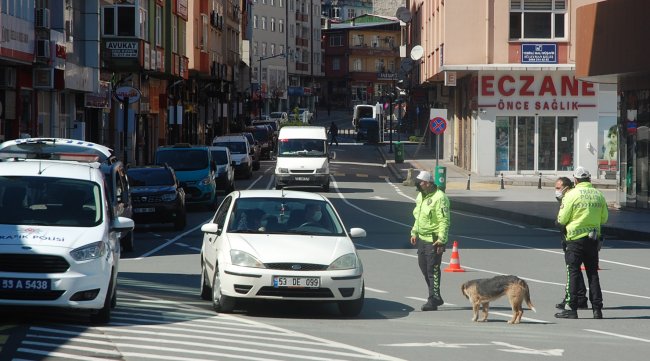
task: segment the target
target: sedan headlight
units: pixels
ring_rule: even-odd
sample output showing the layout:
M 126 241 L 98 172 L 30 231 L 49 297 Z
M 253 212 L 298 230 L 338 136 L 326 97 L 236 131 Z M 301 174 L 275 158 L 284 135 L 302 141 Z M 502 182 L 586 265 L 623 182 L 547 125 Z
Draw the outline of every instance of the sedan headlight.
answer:
M 100 258 L 106 254 L 106 245 L 103 241 L 99 241 L 76 249 L 71 251 L 70 254 L 75 261 L 84 261 L 92 259 Z
M 233 265 L 245 267 L 264 268 L 263 263 L 258 260 L 253 256 L 246 252 L 238 250 L 231 250 L 230 252 L 231 258 L 231 262 Z
M 168 194 L 163 194 L 161 197 L 162 200 L 166 202 L 173 201 L 177 198 L 177 194 L 175 193 L 166 193 Z
M 277 171 L 277 173 L 284 174 L 288 174 L 289 172 L 288 168 L 278 168 Z
M 353 269 L 357 267 L 357 257 L 355 253 L 350 253 L 340 257 L 330 264 L 327 270 L 334 270 Z

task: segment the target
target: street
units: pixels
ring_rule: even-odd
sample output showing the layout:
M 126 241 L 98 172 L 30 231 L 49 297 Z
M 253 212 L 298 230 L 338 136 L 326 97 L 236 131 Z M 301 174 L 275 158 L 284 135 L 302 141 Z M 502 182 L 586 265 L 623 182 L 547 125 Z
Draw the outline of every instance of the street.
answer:
M 341 134 L 331 172 L 332 182 L 328 196 L 337 208 L 347 228 L 363 227 L 369 235 L 356 243 L 365 271 L 366 301 L 360 316 L 352 319 L 342 318 L 333 304 L 255 302 L 232 314 L 216 314 L 208 301 L 199 298 L 199 254 L 202 242 L 200 227 L 211 218 L 212 212 L 197 208 L 188 213 L 188 225 L 184 231 L 176 232 L 169 226 L 137 226 L 135 236 L 135 251 L 122 255 L 118 280 L 118 302 L 110 324 L 100 327 L 90 326 L 85 314 L 55 310 L 1 310 L 0 359 L 43 360 L 339 360 L 422 360 L 439 359 L 508 360 L 533 359 L 645 360 L 650 346 L 647 325 L 650 314 L 650 293 L 647 281 L 650 270 L 650 244 L 623 240 L 609 240 L 601 252 L 600 275 L 605 305 L 603 320 L 592 320 L 591 310 L 580 310 L 578 320 L 560 320 L 553 317 L 555 305 L 563 297 L 566 276 L 558 232 L 553 229 L 540 229 L 481 214 L 454 211 L 454 190 L 450 190 L 452 222 L 448 247 L 443 257 L 443 269 L 449 266 L 452 242 L 458 241 L 459 262 L 465 272 L 443 272 L 441 289 L 445 304 L 435 312 L 419 311 L 427 296 L 425 282 L 418 268 L 415 250 L 408 241 L 416 190 L 392 179 L 375 146 L 355 144 Z M 488 323 L 471 322 L 471 306 L 460 291 L 460 285 L 467 280 L 492 277 L 499 274 L 514 274 L 528 282 L 537 313 L 525 307 L 521 325 L 506 324 L 512 313 L 506 297 L 491 303 Z M 261 167 L 250 180 L 237 180 L 236 189 L 272 189 L 274 161 L 262 161 Z M 342 125 L 349 119 L 336 120 Z

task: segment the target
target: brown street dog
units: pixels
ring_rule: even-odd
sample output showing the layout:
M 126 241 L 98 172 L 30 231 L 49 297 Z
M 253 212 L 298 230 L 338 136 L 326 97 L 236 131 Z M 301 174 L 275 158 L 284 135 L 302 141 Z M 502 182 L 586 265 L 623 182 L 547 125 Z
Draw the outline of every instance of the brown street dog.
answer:
M 492 278 L 471 280 L 464 283 L 461 287 L 461 291 L 464 296 L 470 300 L 473 310 L 473 316 L 472 321 L 477 322 L 478 318 L 479 308 L 482 307 L 483 315 L 481 322 L 487 321 L 489 305 L 490 302 L 499 298 L 504 295 L 507 295 L 512 308 L 513 315 L 512 319 L 508 320 L 509 324 L 519 324 L 523 313 L 522 305 L 524 300 L 531 310 L 536 311 L 530 299 L 529 287 L 525 281 L 513 275 L 500 275 Z

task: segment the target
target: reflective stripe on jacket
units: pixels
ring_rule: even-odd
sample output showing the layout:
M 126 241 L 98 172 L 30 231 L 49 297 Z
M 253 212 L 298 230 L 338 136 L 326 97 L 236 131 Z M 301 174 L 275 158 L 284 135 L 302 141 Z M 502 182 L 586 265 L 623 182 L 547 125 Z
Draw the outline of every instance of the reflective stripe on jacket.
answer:
M 601 233 L 600 226 L 608 221 L 608 210 L 606 201 L 601 191 L 597 189 L 589 182 L 580 182 L 569 192 L 563 197 L 558 216 L 557 222 L 562 225 L 566 225 L 566 238 L 567 242 L 583 238 L 587 236 L 591 230 L 596 229 L 599 236 Z
M 415 221 L 411 231 L 411 236 L 417 236 L 422 240 L 428 242 L 432 242 L 436 240 L 446 244 L 448 239 L 448 233 L 450 225 L 449 199 L 445 193 L 439 189 L 434 192 L 424 195 L 420 192 L 416 199 L 416 205 L 413 211 Z

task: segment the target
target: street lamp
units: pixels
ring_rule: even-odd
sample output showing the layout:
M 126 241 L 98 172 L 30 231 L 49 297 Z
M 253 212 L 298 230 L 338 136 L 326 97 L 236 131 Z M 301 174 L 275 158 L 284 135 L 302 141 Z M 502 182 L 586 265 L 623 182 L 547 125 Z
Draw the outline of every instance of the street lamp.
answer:
M 259 114 L 257 114 L 261 117 L 263 109 L 264 102 L 262 96 L 262 61 L 282 56 L 285 56 L 284 52 L 279 54 L 271 55 L 272 56 L 262 57 L 262 55 L 259 59 L 259 71 L 258 75 L 259 89 L 260 95 Z

